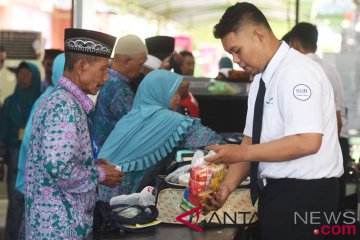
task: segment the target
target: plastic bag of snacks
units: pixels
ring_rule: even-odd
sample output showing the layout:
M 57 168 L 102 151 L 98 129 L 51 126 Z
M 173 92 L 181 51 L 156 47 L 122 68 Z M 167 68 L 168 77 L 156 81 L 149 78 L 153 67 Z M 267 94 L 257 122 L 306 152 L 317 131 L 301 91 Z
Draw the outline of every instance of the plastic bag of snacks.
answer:
M 196 207 L 204 203 L 209 195 L 211 193 L 219 190 L 220 185 L 222 182 L 225 175 L 227 169 L 226 165 L 222 164 L 211 164 L 205 161 L 204 158 L 215 154 L 212 150 L 204 157 L 204 152 L 199 150 L 195 152 L 191 165 L 189 185 L 184 193 L 184 200 L 180 206 L 183 210 L 187 211 L 189 208 Z

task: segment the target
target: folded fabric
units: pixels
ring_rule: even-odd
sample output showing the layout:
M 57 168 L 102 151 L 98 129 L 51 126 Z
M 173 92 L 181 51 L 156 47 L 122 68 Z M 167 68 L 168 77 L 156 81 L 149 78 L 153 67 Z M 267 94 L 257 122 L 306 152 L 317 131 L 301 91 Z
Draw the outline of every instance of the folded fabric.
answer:
M 134 205 L 147 206 L 154 205 L 155 203 L 157 193 L 157 189 L 151 186 L 147 186 L 139 193 L 133 193 L 129 195 L 121 195 L 111 198 L 110 203 L 111 206 L 120 205 Z
M 127 225 L 146 224 L 152 222 L 156 220 L 158 216 L 158 211 L 154 204 L 146 207 L 137 205 L 130 205 L 126 207 L 119 207 L 112 210 L 112 220 L 117 224 L 121 224 L 121 225 L 125 224 Z

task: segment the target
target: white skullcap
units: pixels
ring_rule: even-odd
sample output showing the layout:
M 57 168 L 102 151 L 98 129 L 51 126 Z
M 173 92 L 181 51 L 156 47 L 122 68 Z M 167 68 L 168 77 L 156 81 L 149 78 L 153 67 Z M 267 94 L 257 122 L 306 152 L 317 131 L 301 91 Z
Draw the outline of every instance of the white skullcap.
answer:
M 114 54 L 127 55 L 133 55 L 141 53 L 147 53 L 147 48 L 143 41 L 138 37 L 135 35 L 130 34 L 119 38 L 117 42 L 115 47 Z
M 147 55 L 147 60 L 144 64 L 144 67 L 146 67 L 153 70 L 160 68 L 161 64 L 162 63 L 160 59 L 152 55 L 147 54 L 149 55 Z
M 227 79 L 229 76 L 229 71 L 234 70 L 231 68 L 221 68 L 220 70 L 219 68 L 219 73 L 222 73 Z

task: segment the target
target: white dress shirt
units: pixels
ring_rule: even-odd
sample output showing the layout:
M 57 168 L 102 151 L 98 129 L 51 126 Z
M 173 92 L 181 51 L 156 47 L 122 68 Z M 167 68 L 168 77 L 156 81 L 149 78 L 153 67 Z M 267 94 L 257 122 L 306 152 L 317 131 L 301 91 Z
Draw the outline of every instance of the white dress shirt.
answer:
M 260 77 L 264 80 L 266 88 L 261 138 L 260 142 L 263 143 L 282 138 L 286 136 L 309 133 L 318 133 L 322 134 L 322 141 L 320 149 L 317 153 L 296 159 L 282 162 L 260 162 L 259 167 L 259 174 L 260 178 L 283 178 L 314 179 L 334 177 L 339 177 L 343 174 L 342 156 L 337 134 L 336 110 L 335 109 L 334 94 L 331 85 L 324 72 L 318 64 L 306 56 L 291 48 L 284 41 L 268 64 L 264 72 L 256 75 L 254 80 L 250 87 L 248 102 L 248 109 L 245 129 L 244 130 L 245 135 L 251 137 L 252 133 L 254 106 L 258 89 Z

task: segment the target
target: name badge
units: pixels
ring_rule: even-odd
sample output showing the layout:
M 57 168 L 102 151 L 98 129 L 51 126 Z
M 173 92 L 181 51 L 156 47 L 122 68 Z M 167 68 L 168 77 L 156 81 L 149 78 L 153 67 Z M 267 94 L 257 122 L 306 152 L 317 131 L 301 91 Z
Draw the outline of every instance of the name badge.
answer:
M 300 85 L 296 85 L 293 90 L 293 95 L 299 100 L 304 101 L 308 100 L 311 96 L 311 90 L 307 85 L 303 84 L 298 84 Z

